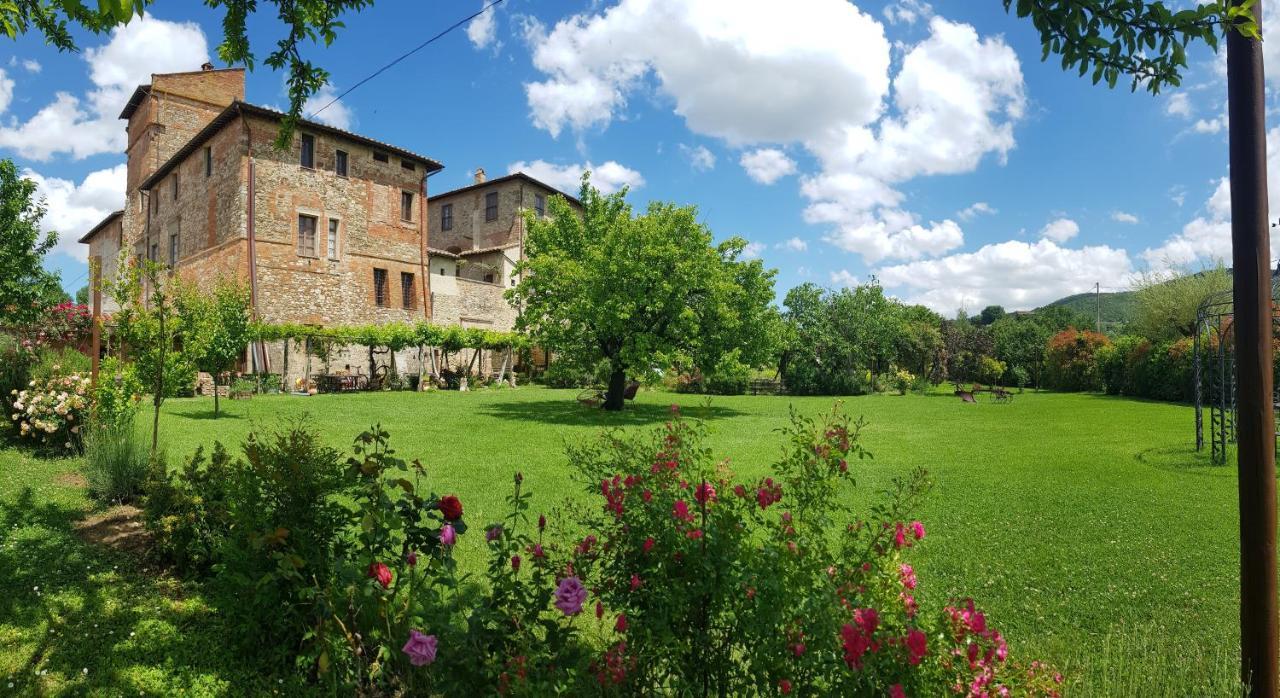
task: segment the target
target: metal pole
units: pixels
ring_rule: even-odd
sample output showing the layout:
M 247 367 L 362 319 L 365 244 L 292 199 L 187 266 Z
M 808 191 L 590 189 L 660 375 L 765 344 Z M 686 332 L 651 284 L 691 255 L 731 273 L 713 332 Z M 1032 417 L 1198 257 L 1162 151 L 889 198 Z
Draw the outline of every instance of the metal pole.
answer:
M 1278 640 L 1277 615 L 1275 423 L 1273 419 L 1270 274 L 1263 58 L 1261 42 L 1227 28 L 1227 65 L 1234 302 L 1239 420 L 1236 426 L 1241 545 L 1241 652 L 1243 680 L 1250 685 L 1250 696 L 1275 698 L 1280 693 L 1280 644 Z M 1261 34 L 1262 27 L 1261 2 L 1251 9 Z M 1232 6 L 1244 5 L 1244 0 L 1232 0 Z

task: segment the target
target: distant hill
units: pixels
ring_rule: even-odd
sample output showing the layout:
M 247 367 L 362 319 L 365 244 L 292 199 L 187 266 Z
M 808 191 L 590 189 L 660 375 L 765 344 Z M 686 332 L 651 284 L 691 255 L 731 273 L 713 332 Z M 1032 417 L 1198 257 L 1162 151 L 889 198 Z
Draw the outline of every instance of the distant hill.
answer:
M 1132 291 L 1102 293 L 1098 296 L 1093 293 L 1084 293 L 1068 296 L 1049 303 L 1043 307 L 1064 306 L 1092 318 L 1097 315 L 1099 297 L 1101 302 L 1101 313 L 1104 326 L 1111 327 L 1122 325 L 1130 320 L 1136 311 L 1137 303 L 1136 293 Z

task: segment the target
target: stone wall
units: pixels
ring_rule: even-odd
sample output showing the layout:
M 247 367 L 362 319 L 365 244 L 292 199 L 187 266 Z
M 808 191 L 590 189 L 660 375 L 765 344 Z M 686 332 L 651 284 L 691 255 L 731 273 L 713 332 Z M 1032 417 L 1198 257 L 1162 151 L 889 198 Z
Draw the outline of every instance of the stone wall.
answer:
M 170 74 L 154 74 L 148 94 L 135 109 L 128 122 L 127 169 L 124 231 L 127 243 L 131 246 L 142 236 L 145 224 L 145 209 L 137 188 L 149 175 L 162 165 L 234 100 L 244 100 L 245 93 L 243 68 Z
M 270 147 L 278 126 L 274 120 L 250 118 L 255 167 L 258 311 L 265 320 L 321 325 L 344 325 L 428 319 L 430 310 L 423 307 L 424 247 L 420 226 L 423 209 L 420 190 L 424 173 L 421 164 L 406 170 L 397 157 L 389 156 L 387 164 L 373 160 L 373 150 L 348 140 L 316 132 L 315 170 L 299 165 L 300 137 L 290 151 L 280 152 Z M 317 218 L 316 253 L 299 250 L 298 226 L 300 214 Z M 374 269 L 386 270 L 387 298 L 382 307 L 375 302 Z M 331 257 L 326 245 L 329 220 L 338 221 L 338 248 Z M 348 152 L 348 177 L 333 173 L 335 150 Z M 401 219 L 401 192 L 414 193 L 412 220 Z M 402 274 L 413 275 L 408 307 L 402 297 Z
M 441 283 L 433 287 L 434 323 L 444 325 L 455 324 L 467 327 L 478 327 L 501 331 L 511 331 L 515 326 L 516 312 L 504 297 L 504 289 L 501 285 L 479 282 L 457 277 L 452 285 L 456 289 L 456 293 L 441 292 L 449 290 L 449 285 Z
M 118 270 L 120 246 L 122 235 L 122 218 L 118 217 L 112 222 L 98 230 L 89 241 L 89 252 L 90 260 L 97 256 L 101 260 L 100 277 L 103 282 L 109 282 L 114 280 Z M 118 309 L 118 305 L 104 292 L 101 299 L 102 303 L 102 313 L 115 313 Z M 92 287 L 89 301 L 92 305 Z
M 523 177 L 494 182 L 491 186 L 468 187 L 454 193 L 447 192 L 433 197 L 429 203 L 429 222 L 428 233 L 431 247 L 444 250 L 455 247 L 463 251 L 521 244 L 523 237 L 524 222 L 520 212 L 525 209 L 535 209 L 535 195 L 542 195 L 545 199 L 560 192 L 533 183 Z M 485 195 L 495 191 L 499 194 L 498 216 L 496 221 L 485 221 Z M 453 205 L 453 228 L 447 232 L 441 229 L 441 210 L 444 204 Z

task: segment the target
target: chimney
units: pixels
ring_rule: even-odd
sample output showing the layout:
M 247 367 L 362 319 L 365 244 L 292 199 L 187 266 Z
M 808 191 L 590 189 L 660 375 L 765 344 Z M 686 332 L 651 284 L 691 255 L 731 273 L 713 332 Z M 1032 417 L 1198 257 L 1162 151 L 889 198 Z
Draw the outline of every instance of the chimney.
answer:
M 201 71 L 211 71 L 214 69 L 214 65 L 210 62 L 206 62 L 201 65 Z
M 474 184 L 480 184 L 486 182 L 486 174 L 484 168 L 476 168 L 474 175 Z

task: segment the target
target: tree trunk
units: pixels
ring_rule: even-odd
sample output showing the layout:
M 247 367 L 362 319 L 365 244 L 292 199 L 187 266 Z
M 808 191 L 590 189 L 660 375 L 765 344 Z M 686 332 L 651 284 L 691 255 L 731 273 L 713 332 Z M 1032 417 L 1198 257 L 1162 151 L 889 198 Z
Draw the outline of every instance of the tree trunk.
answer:
M 621 364 L 613 363 L 608 389 L 603 408 L 610 411 L 619 411 L 623 409 L 624 403 L 624 395 L 626 387 L 626 374 L 625 369 Z

